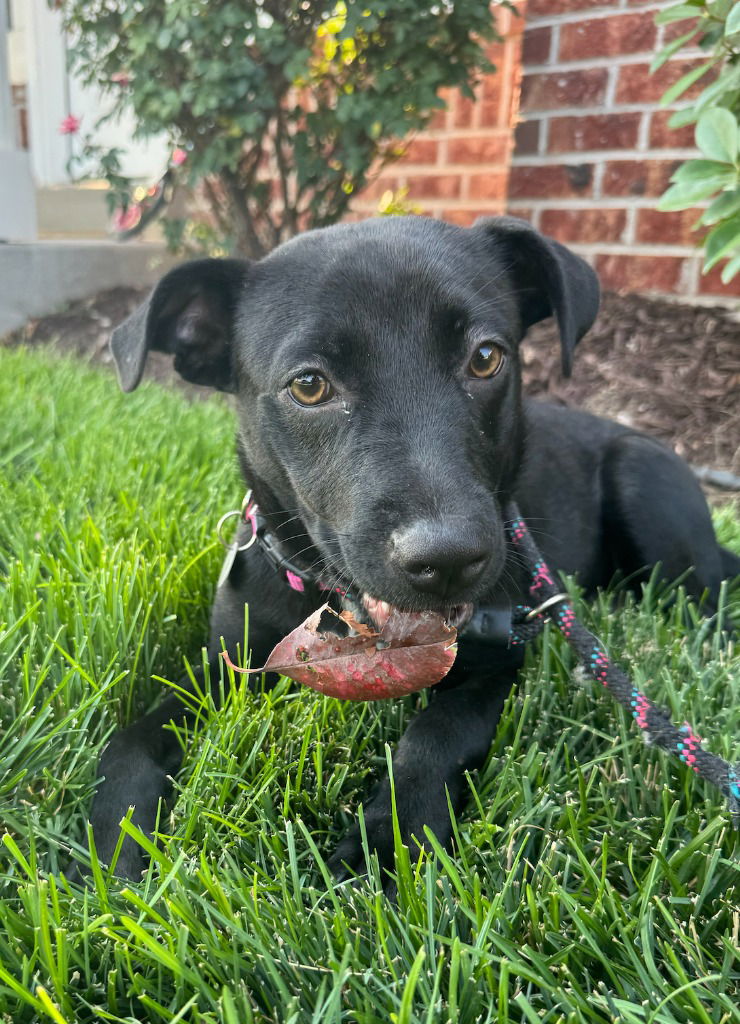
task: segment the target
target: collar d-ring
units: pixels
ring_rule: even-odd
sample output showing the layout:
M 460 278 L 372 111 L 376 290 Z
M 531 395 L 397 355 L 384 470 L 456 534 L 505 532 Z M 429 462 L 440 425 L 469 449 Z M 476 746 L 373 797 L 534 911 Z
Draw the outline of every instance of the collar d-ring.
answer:
M 218 521 L 216 528 L 217 535 L 220 542 L 227 550 L 234 547 L 234 541 L 227 541 L 223 533 L 223 529 L 227 521 L 235 516 L 248 521 L 249 517 L 247 514 L 252 496 L 252 491 L 251 489 L 246 492 L 240 509 L 233 509 L 222 515 Z M 240 552 L 249 549 L 257 540 L 257 532 L 252 521 L 252 537 L 245 543 L 236 547 L 235 550 Z

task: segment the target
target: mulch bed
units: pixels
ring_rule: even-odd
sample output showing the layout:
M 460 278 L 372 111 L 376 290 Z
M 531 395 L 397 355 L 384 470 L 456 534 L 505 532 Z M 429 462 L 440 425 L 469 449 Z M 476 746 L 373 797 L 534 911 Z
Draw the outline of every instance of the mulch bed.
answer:
M 740 320 L 726 309 L 691 306 L 633 295 L 605 294 L 596 324 L 577 349 L 573 377 L 567 381 L 560 378 L 556 334 L 551 323 L 535 326 L 523 346 L 528 393 L 584 408 L 657 436 L 694 465 L 715 467 L 740 474 Z
M 694 307 L 640 296 L 606 293 L 597 322 L 577 350 L 573 378 L 565 381 L 560 375 L 560 358 L 555 328 L 550 322 L 532 329 L 522 349 L 527 393 L 593 411 L 647 432 L 664 441 L 695 466 L 708 466 L 740 474 L 740 319 L 724 308 Z M 57 349 L 112 368 L 112 359 L 107 343 L 111 328 L 120 323 L 147 293 L 119 287 L 71 305 L 66 311 L 36 320 L 5 338 L 4 344 L 52 345 Z M 167 356 L 152 352 L 146 375 L 167 383 L 175 382 L 190 394 L 205 395 L 209 392 L 185 384 L 177 377 Z

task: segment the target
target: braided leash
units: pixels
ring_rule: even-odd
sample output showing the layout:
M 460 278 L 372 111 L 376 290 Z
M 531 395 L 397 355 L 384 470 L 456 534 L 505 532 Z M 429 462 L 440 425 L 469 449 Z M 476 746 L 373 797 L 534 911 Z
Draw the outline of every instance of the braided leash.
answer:
M 507 530 L 512 546 L 522 554 L 531 569 L 530 593 L 532 606 L 518 606 L 513 616 L 510 640 L 512 644 L 523 644 L 534 638 L 543 628 L 546 620 L 550 619 L 575 650 L 587 673 L 609 690 L 611 694 L 632 716 L 641 730 L 645 740 L 676 756 L 694 772 L 717 787 L 728 801 L 734 826 L 740 828 L 740 765 L 732 765 L 723 759 L 702 749 L 700 739 L 687 722 L 676 728 L 667 712 L 651 702 L 611 660 L 597 638 L 578 621 L 567 595 L 560 592 L 551 572 L 542 557 L 516 505 L 513 501 L 506 509 Z

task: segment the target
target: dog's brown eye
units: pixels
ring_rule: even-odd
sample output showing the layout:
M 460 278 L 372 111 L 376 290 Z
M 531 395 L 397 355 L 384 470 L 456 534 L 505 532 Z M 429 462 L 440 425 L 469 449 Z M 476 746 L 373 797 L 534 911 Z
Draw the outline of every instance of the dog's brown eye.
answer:
M 292 379 L 288 386 L 291 397 L 301 406 L 315 406 L 326 402 L 333 396 L 334 392 L 332 387 L 328 380 L 318 373 L 306 372 Z
M 499 346 L 492 342 L 484 342 L 477 349 L 469 363 L 469 372 L 476 378 L 483 379 L 495 376 L 503 366 L 504 358 L 504 352 Z

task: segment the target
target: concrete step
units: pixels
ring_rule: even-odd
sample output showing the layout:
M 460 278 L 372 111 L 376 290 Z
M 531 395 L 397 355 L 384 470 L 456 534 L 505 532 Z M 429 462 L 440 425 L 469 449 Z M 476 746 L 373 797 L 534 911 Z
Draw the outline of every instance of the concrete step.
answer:
M 45 240 L 82 239 L 111 240 L 110 217 L 106 201 L 107 186 L 105 182 L 92 181 L 77 184 L 37 188 L 36 195 L 38 237 Z M 161 234 L 156 224 L 146 229 L 141 235 L 148 241 L 161 241 Z
M 21 326 L 30 318 L 43 316 L 61 309 L 70 301 L 90 296 L 102 290 L 119 286 L 144 287 L 157 280 L 176 262 L 162 245 L 137 241 L 126 243 L 86 240 L 58 240 L 24 244 L 0 244 L 0 335 Z

